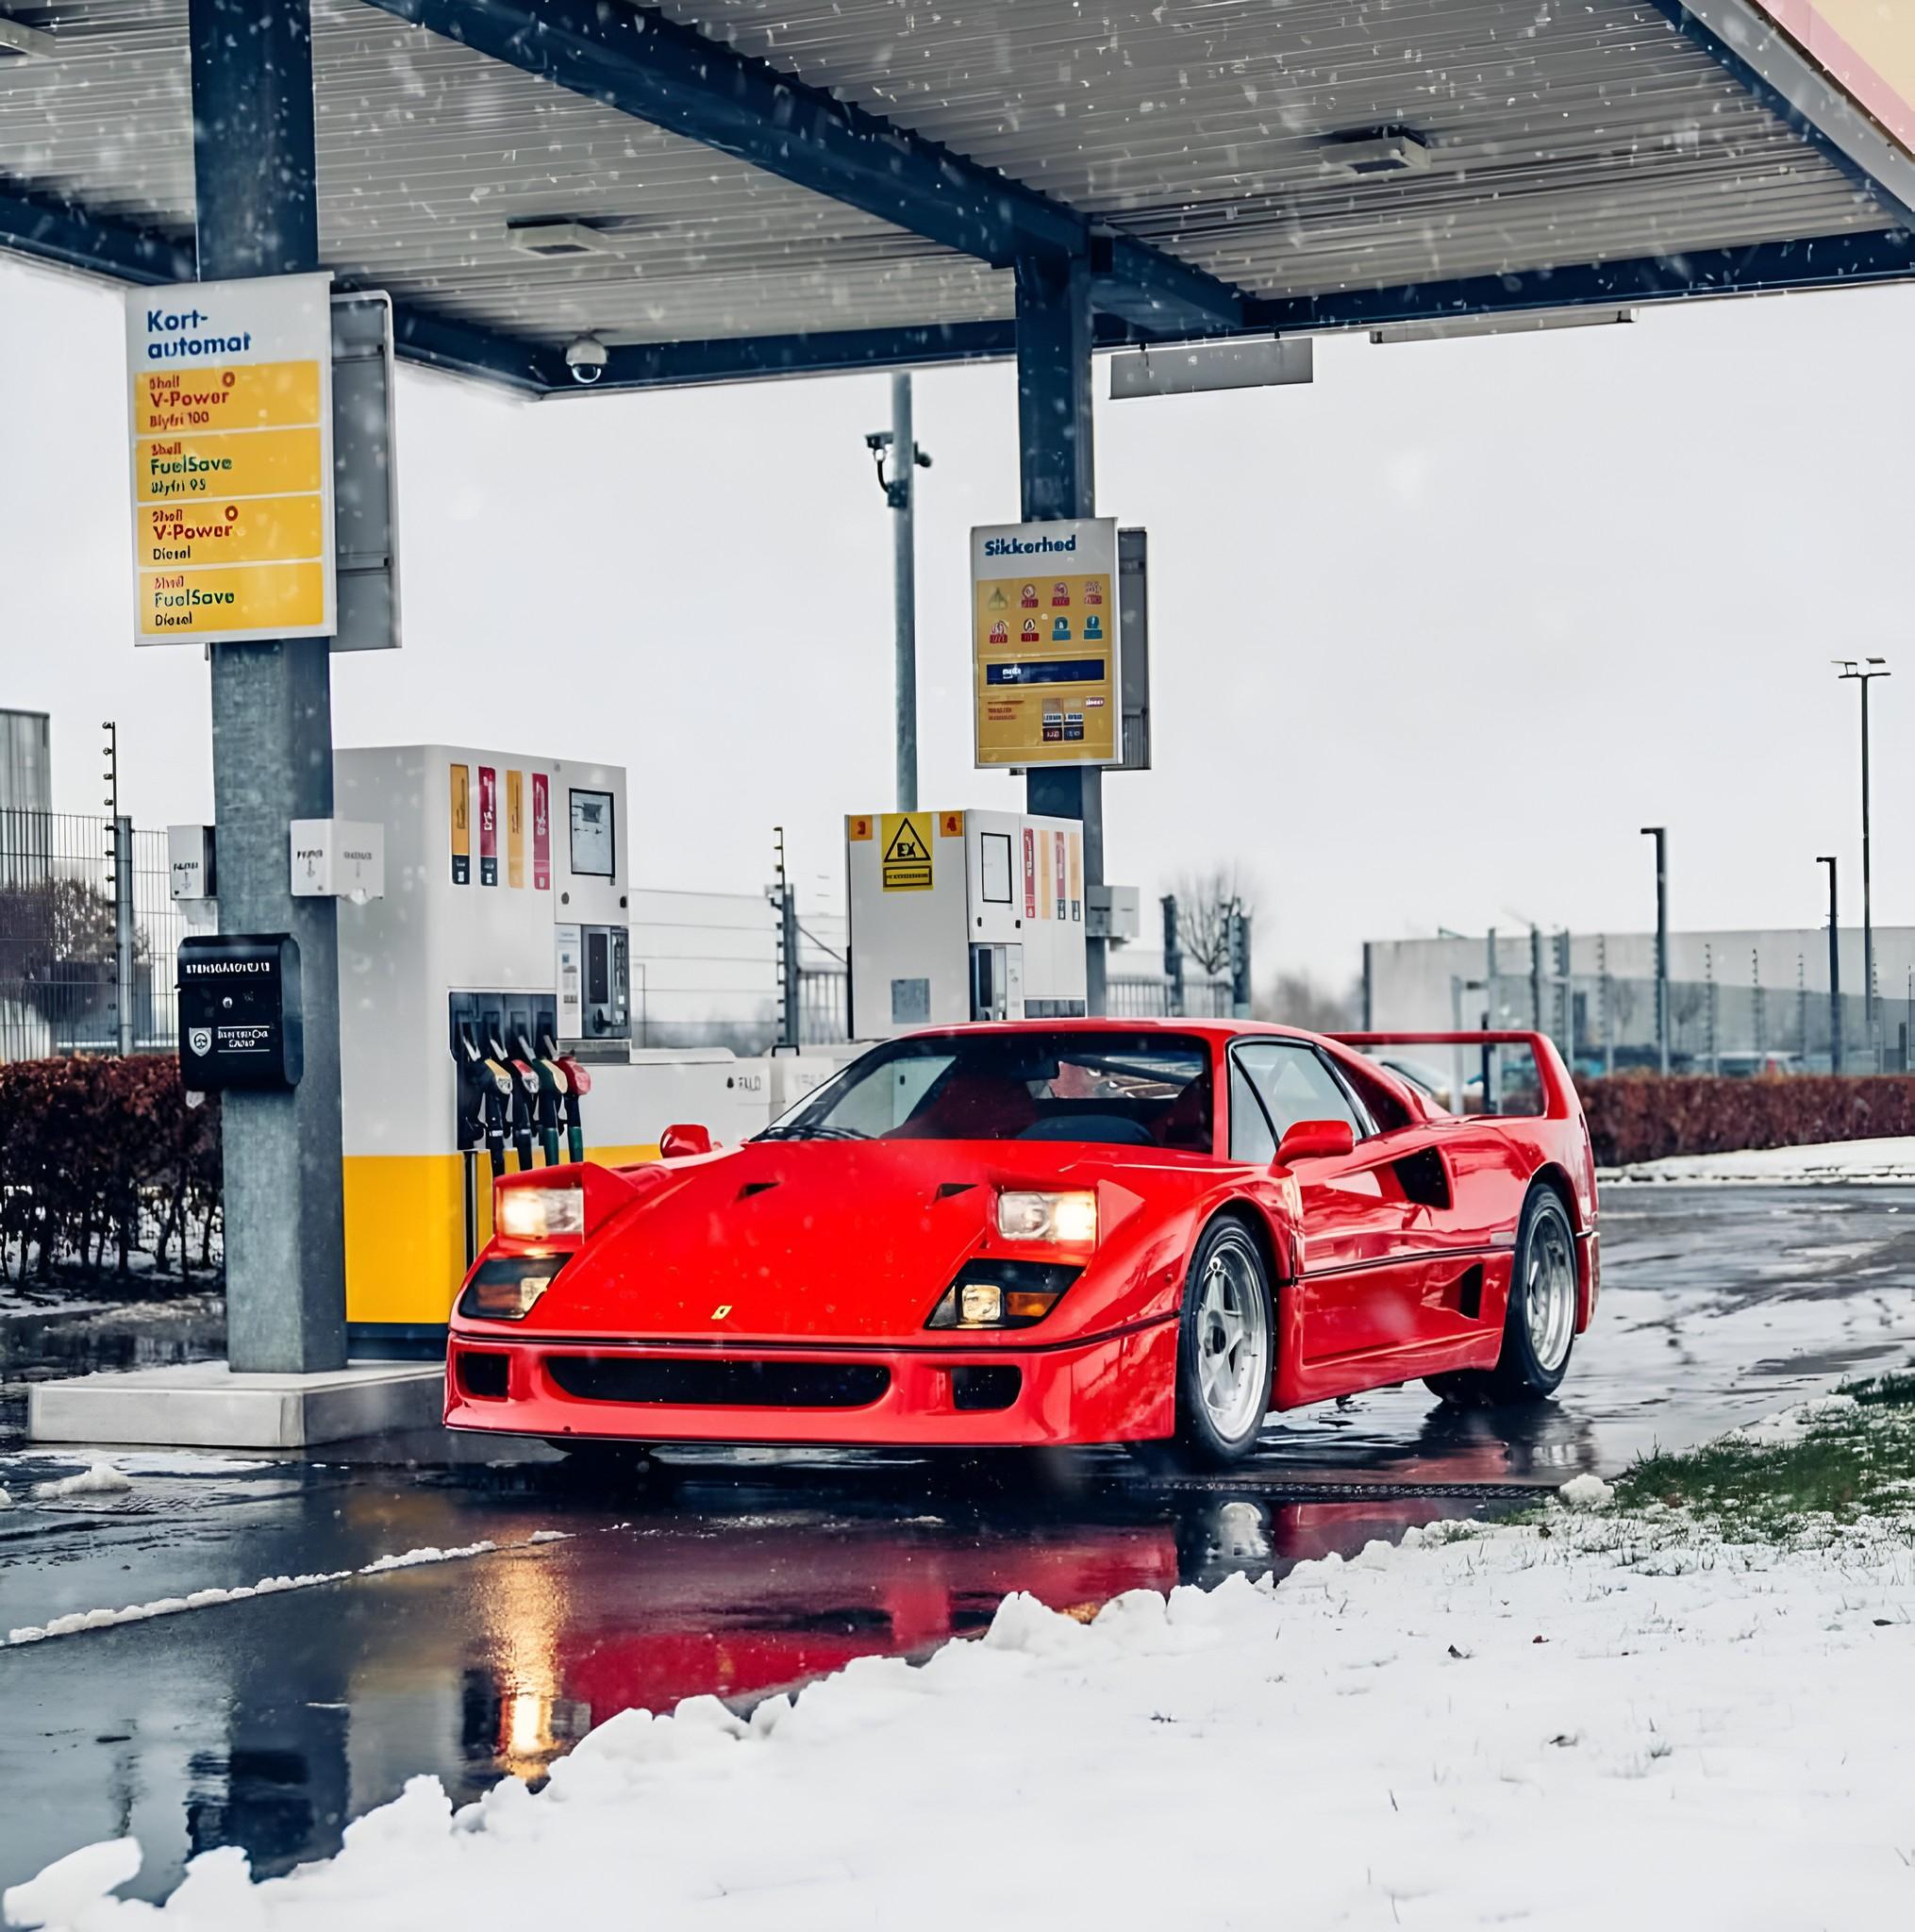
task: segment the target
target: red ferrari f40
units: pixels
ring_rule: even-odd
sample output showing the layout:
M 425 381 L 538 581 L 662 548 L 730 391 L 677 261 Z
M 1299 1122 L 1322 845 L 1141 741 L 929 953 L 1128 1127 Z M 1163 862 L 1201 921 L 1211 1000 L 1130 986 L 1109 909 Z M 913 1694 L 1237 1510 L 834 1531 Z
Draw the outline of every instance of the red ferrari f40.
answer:
M 531 1435 L 575 1452 L 679 1441 L 936 1447 L 1131 1443 L 1193 1466 L 1226 1467 L 1251 1453 L 1268 1412 L 1419 1377 L 1457 1401 L 1533 1401 L 1557 1389 L 1599 1288 L 1596 1175 L 1580 1101 L 1555 1047 L 1540 1034 L 1322 1036 L 1229 1022 L 1063 1020 L 920 1032 L 873 1048 L 743 1145 L 714 1149 L 700 1130 L 673 1130 L 658 1161 L 617 1170 L 588 1163 L 515 1173 L 495 1182 L 494 1232 L 462 1288 L 450 1324 L 445 1420 L 451 1428 Z M 1390 1048 L 1419 1041 L 1457 1064 L 1457 1110 Z

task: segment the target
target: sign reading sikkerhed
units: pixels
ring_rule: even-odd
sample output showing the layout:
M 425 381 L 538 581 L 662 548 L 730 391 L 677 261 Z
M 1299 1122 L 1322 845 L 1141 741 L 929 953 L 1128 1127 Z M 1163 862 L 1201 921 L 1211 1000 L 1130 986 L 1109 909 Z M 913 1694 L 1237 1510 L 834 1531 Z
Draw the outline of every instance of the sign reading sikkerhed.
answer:
M 336 621 L 331 374 L 330 275 L 318 274 L 180 285 L 128 292 L 126 315 L 136 558 L 138 643 L 332 636 Z
M 974 680 L 975 764 L 980 768 L 1117 764 L 1122 757 L 1117 530 L 1114 518 L 977 527 L 972 533 Z

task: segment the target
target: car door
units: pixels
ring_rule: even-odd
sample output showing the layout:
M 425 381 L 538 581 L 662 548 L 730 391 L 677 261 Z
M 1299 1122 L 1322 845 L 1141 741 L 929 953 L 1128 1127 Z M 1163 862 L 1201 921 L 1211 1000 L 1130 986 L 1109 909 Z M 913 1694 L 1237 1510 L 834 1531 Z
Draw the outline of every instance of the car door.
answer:
M 1236 1042 L 1232 1050 L 1232 1157 L 1268 1161 L 1285 1130 L 1304 1120 L 1346 1120 L 1357 1139 L 1351 1155 L 1303 1159 L 1296 1167 L 1306 1237 L 1301 1279 L 1301 1351 L 1305 1367 L 1399 1349 L 1421 1339 L 1423 1277 L 1429 1257 L 1418 1240 L 1425 1211 L 1406 1189 L 1399 1164 L 1413 1151 L 1401 1132 L 1379 1133 L 1374 1119 L 1324 1055 L 1306 1040 L 1260 1039 Z

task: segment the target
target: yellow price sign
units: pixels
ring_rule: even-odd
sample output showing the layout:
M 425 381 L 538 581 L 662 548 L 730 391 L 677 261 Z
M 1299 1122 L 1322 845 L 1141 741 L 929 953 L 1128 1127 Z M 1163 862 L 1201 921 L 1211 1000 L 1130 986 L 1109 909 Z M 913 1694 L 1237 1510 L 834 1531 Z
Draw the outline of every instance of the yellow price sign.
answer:
M 322 556 L 324 541 L 324 506 L 319 495 L 142 506 L 139 511 L 138 549 L 140 565 L 148 568 L 295 560 Z
M 214 432 L 318 424 L 321 419 L 320 366 L 308 360 L 241 366 L 142 372 L 137 380 L 134 428 L 137 436 Z
M 282 626 L 290 630 L 321 623 L 325 609 L 325 570 L 320 560 L 192 570 L 140 572 L 139 621 L 143 636 L 196 635 Z
M 135 478 L 141 503 L 178 499 L 319 492 L 322 484 L 323 454 L 321 432 L 316 426 L 213 435 L 142 438 L 136 445 Z

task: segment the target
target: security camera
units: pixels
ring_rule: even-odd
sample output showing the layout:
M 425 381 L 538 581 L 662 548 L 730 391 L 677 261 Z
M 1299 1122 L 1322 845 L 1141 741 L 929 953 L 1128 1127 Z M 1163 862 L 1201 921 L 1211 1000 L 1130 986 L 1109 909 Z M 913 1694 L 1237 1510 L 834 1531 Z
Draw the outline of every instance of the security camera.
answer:
M 566 363 L 574 380 L 587 385 L 597 382 L 601 377 L 608 361 L 608 349 L 593 335 L 589 333 L 579 337 L 568 344 L 564 352 Z

